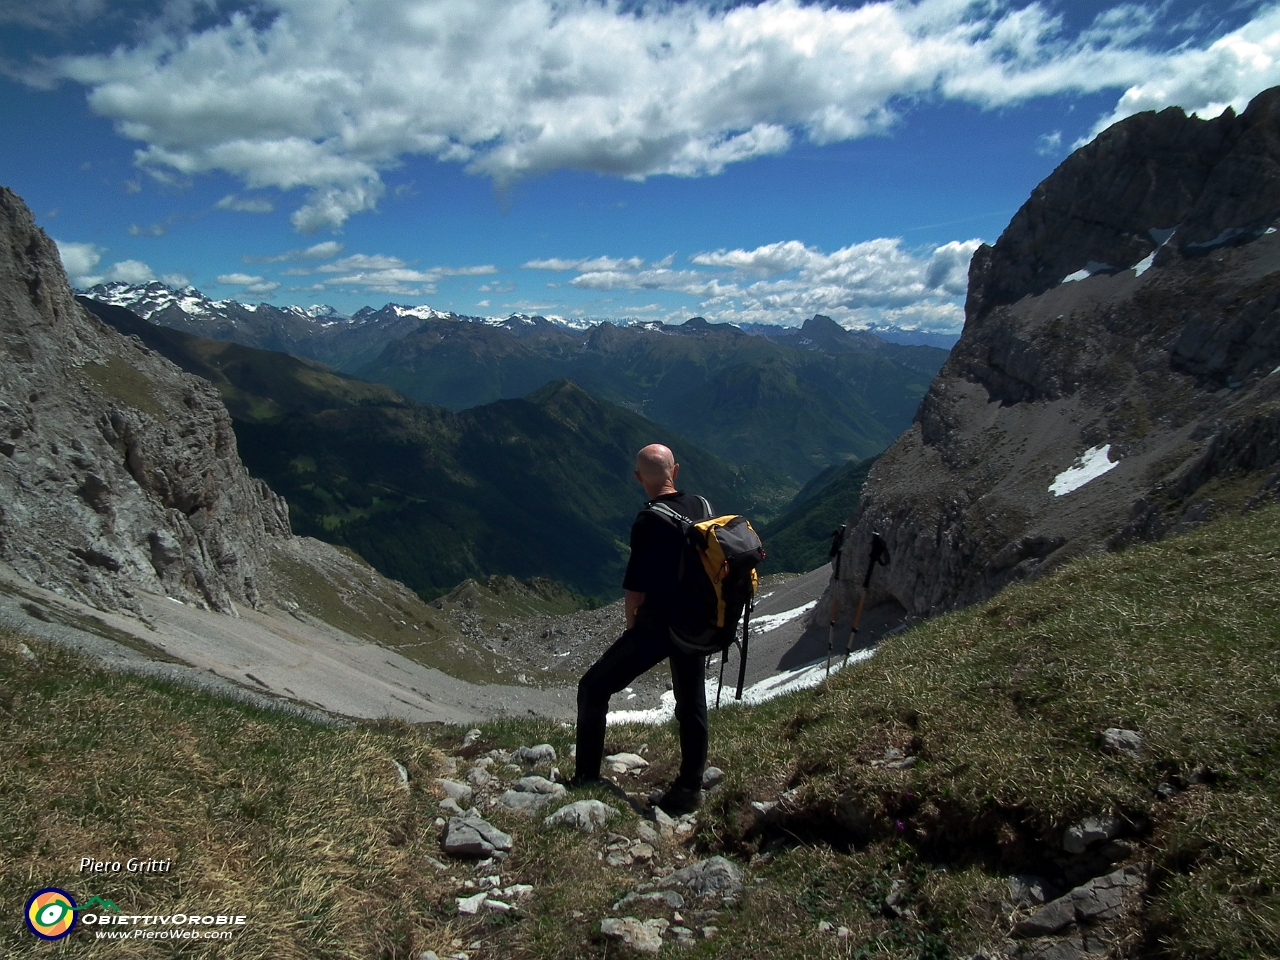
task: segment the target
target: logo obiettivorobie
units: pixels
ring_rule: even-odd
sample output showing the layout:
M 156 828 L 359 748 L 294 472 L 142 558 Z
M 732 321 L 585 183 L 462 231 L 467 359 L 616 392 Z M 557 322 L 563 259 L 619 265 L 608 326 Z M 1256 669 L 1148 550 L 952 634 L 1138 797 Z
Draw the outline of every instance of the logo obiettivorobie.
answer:
M 72 896 L 59 888 L 45 888 L 36 892 L 27 902 L 25 916 L 28 927 L 35 936 L 48 940 L 58 940 L 68 935 L 76 923 L 76 904 Z

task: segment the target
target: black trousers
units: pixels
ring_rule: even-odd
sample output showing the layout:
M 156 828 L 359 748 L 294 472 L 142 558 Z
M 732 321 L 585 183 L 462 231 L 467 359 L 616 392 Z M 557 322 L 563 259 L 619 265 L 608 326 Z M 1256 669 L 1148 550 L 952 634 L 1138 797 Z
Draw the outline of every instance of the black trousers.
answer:
M 678 649 L 670 639 L 666 626 L 642 616 L 633 628 L 626 631 L 583 676 L 578 686 L 576 776 L 581 779 L 599 777 L 603 757 L 609 699 L 663 659 L 669 659 L 675 700 L 675 714 L 679 727 L 682 762 L 676 785 L 690 789 L 699 789 L 708 751 L 708 726 L 705 686 L 705 656 L 686 653 Z

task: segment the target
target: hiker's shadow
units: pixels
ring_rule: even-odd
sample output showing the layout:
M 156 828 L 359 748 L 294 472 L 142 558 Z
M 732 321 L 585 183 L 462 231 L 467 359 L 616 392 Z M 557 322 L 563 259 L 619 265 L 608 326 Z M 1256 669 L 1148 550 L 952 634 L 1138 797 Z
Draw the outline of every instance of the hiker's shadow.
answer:
M 885 634 L 904 623 L 906 611 L 900 604 L 891 600 L 864 611 L 856 635 L 850 636 L 853 617 L 837 619 L 832 647 L 833 662 L 839 662 L 847 649 L 852 652 L 873 648 Z M 790 671 L 827 659 L 829 625 L 824 623 L 808 627 L 778 661 L 777 671 Z

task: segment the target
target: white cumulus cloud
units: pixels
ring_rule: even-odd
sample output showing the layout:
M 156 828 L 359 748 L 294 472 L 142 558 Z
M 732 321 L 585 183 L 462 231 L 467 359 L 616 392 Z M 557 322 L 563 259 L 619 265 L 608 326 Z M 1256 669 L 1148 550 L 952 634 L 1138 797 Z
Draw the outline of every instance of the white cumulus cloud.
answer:
M 156 279 L 154 272 L 146 263 L 138 260 L 131 259 L 114 263 L 106 272 L 106 280 L 134 284 L 143 284 Z
M 1172 53 L 1152 63 L 1150 72 L 1126 89 L 1112 113 L 1100 119 L 1093 131 L 1094 135 L 1114 122 L 1139 112 L 1177 105 L 1204 118 L 1214 118 L 1230 107 L 1239 113 L 1256 93 L 1280 82 L 1280 6 L 1272 6 L 1243 26 L 1202 48 L 1191 46 Z
M 981 240 L 951 241 L 930 249 L 910 250 L 897 238 L 879 238 L 847 246 L 829 253 L 793 239 L 749 249 L 718 250 L 693 254 L 688 268 L 656 267 L 625 268 L 619 260 L 612 269 L 585 269 L 569 281 L 576 288 L 603 292 L 657 290 L 680 293 L 699 298 L 699 309 L 709 320 L 795 324 L 821 312 L 849 325 L 866 326 L 875 323 L 914 328 L 954 330 L 964 321 L 960 300 L 966 293 L 969 261 Z M 590 263 L 552 258 L 525 265 L 557 264 L 543 269 L 563 269 L 563 264 Z
M 104 251 L 96 245 L 91 243 L 72 242 L 55 240 L 64 269 L 72 285 L 83 289 L 102 282 L 102 277 L 93 273 L 100 262 Z
M 240 272 L 226 274 L 217 276 L 217 282 L 224 285 L 241 287 L 244 293 L 262 295 L 270 295 L 282 285 L 278 282 L 268 280 L 262 276 L 252 275 Z
M 301 232 L 340 228 L 351 215 L 375 208 L 385 191 L 381 174 L 412 154 L 458 163 L 501 184 L 562 167 L 632 178 L 714 175 L 730 164 L 784 151 L 799 140 L 825 144 L 883 132 L 917 101 L 947 99 L 992 109 L 1051 94 L 1122 91 L 1110 119 L 1175 103 L 1208 116 L 1280 81 L 1280 8 L 1270 7 L 1233 32 L 1162 49 L 1156 28 L 1160 7 L 1129 3 L 1104 12 L 1075 36 L 1040 2 L 1017 6 L 998 0 L 875 0 L 855 6 L 780 0 L 741 4 L 604 0 L 261 0 L 251 12 L 232 12 L 201 28 L 144 29 L 135 43 L 101 54 L 61 58 L 46 68 L 85 85 L 92 110 L 115 121 L 121 134 L 139 143 L 137 163 L 157 175 L 231 174 L 251 190 L 308 191 L 291 220 Z
M 273 212 L 274 206 L 272 201 L 264 197 L 243 197 L 233 193 L 225 196 L 214 205 L 216 209 L 263 214 Z
M 304 249 L 292 249 L 282 253 L 263 256 L 243 256 L 242 260 L 246 263 L 275 263 L 314 259 L 319 260 L 328 259 L 334 257 L 344 249 L 344 244 L 331 240 L 318 243 Z

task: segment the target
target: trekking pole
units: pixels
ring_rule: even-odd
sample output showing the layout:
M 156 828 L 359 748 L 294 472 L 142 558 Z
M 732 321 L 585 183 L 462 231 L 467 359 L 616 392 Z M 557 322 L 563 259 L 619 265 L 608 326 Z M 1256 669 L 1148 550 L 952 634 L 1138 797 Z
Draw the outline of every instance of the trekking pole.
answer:
M 859 629 L 859 625 L 871 579 L 876 565 L 888 566 L 890 559 L 890 554 L 884 541 L 878 533 L 873 532 L 872 541 L 868 564 L 860 592 L 859 600 L 851 630 L 846 642 L 844 656 L 844 664 L 846 666 L 853 637 Z
M 747 601 L 743 616 L 743 632 L 740 645 L 740 661 L 738 682 L 734 700 L 740 701 L 742 697 L 746 671 L 749 621 L 754 605 L 754 596 Z
M 834 629 L 836 624 L 838 605 L 840 569 L 844 537 L 847 525 L 842 525 L 839 529 L 833 532 L 829 556 L 834 558 L 834 563 L 832 600 L 829 625 L 827 658 L 826 665 L 826 676 L 829 677 L 833 644 Z
M 721 656 L 716 701 L 716 709 L 720 709 L 721 694 L 723 686 L 723 675 L 727 658 L 727 654 L 729 647 L 725 647 L 721 652 Z M 732 642 L 729 646 L 733 646 Z

